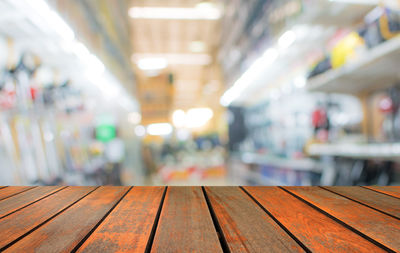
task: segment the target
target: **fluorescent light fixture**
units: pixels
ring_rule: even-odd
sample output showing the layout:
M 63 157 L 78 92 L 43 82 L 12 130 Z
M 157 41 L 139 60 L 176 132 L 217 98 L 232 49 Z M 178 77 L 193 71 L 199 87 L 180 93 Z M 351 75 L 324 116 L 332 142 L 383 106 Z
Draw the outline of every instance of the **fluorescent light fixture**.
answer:
M 136 19 L 164 19 L 187 20 L 215 20 L 220 19 L 221 15 L 220 11 L 216 8 L 211 7 L 205 8 L 180 8 L 158 7 L 133 7 L 129 9 L 129 17 Z
M 146 130 L 144 126 L 140 125 L 136 126 L 134 130 L 136 135 L 139 137 L 143 137 L 146 133 Z
M 209 1 L 202 1 L 196 4 L 196 8 L 210 9 L 215 8 L 216 8 L 215 4 Z
M 193 108 L 188 110 L 186 114 L 185 125 L 188 128 L 198 128 L 204 126 L 213 116 L 213 111 L 209 108 Z
M 278 45 L 280 49 L 285 49 L 287 48 L 295 42 L 296 38 L 296 33 L 290 30 L 288 31 L 286 31 L 278 40 Z
M 159 64 L 159 68 L 167 65 L 207 65 L 211 63 L 212 59 L 210 55 L 206 54 L 133 54 L 131 59 L 139 65 L 141 61 L 146 60 L 144 66 L 143 64 L 143 68 L 147 70 L 150 69 L 154 69 L 154 64 Z M 150 62 L 146 61 L 152 59 Z M 153 68 L 150 67 L 153 66 Z M 139 67 L 140 69 L 140 64 Z
M 200 41 L 193 41 L 189 44 L 189 48 L 191 52 L 198 53 L 204 52 L 206 50 L 206 46 L 204 42 Z
M 334 2 L 350 4 L 369 5 L 377 5 L 382 1 L 380 0 L 329 0 L 330 2 Z
M 65 40 L 70 41 L 74 39 L 75 35 L 73 31 L 65 21 L 60 17 L 56 11 L 52 10 L 45 0 L 30 0 L 29 1 L 25 1 L 26 4 L 30 5 L 32 9 L 34 9 L 37 14 L 43 19 L 48 26 L 62 38 Z
M 139 69 L 144 70 L 158 70 L 166 68 L 168 65 L 167 60 L 164 58 L 159 57 L 156 57 L 152 58 L 146 58 L 138 60 L 137 65 Z
M 170 123 L 156 123 L 155 124 L 151 124 L 147 126 L 147 132 L 149 135 L 158 136 L 162 136 L 171 134 L 173 129 Z
M 225 92 L 222 96 L 220 100 L 220 104 L 225 107 L 230 105 L 233 101 L 239 97 L 242 92 L 258 78 L 260 74 L 278 58 L 279 54 L 278 50 L 275 48 L 270 48 L 265 51 L 263 55 L 254 62 L 242 75 L 233 85 L 232 87 Z
M 174 111 L 172 117 L 173 125 L 178 128 L 183 127 L 185 126 L 186 116 L 185 112 L 183 110 L 179 109 Z
M 130 123 L 136 125 L 134 124 L 139 124 L 141 120 L 141 114 L 137 112 L 132 112 L 128 114 L 128 120 Z

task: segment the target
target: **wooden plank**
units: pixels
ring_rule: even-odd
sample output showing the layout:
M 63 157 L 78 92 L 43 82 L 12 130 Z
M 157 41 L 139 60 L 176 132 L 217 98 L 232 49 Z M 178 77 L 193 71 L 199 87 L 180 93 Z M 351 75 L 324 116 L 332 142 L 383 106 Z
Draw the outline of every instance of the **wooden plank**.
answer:
M 342 195 L 351 199 L 359 202 L 386 213 L 400 219 L 400 200 L 393 197 L 378 193 L 361 187 L 347 186 L 334 186 L 332 187 L 322 187 L 329 190 Z
M 50 196 L 4 218 L 0 219 L 0 241 L 0 252 L 1 249 L 30 231 L 55 215 L 95 189 L 95 187 L 68 187 L 68 188 Z
M 394 251 L 400 251 L 400 221 L 397 219 L 379 212 L 353 201 L 323 189 L 318 187 L 284 187 L 286 189 L 341 221 L 370 238 Z
M 167 193 L 165 198 L 155 236 L 153 246 L 151 252 L 223 252 L 210 214 L 201 187 L 168 187 Z
M 93 233 L 83 244 L 78 250 L 78 252 L 145 252 L 146 247 L 152 230 L 161 201 L 165 187 L 134 187 L 123 199 L 118 205 L 107 217 Z
M 250 194 L 285 227 L 310 250 L 314 252 L 347 252 L 351 251 L 356 252 L 387 252 L 374 244 L 348 229 L 342 225 L 283 190 L 277 187 L 244 187 L 246 191 Z
M 27 191 L 21 193 L 6 199 L 0 202 L 0 219 L 5 216 L 11 213 L 43 198 L 65 187 L 57 186 L 44 186 L 40 187 L 37 187 Z
M 400 186 L 363 186 L 366 188 L 379 192 L 389 195 L 393 196 L 394 197 L 400 198 Z
M 237 187 L 206 187 L 206 192 L 219 223 L 229 248 L 233 252 L 265 252 L 266 250 L 270 252 L 300 252 L 304 251 L 276 222 L 253 201 L 250 197 Z
M 20 193 L 31 189 L 35 187 L 32 186 L 15 186 L 11 187 L 7 187 L 1 190 L 0 191 L 0 200 L 2 200 Z
M 5 252 L 27 252 L 31 251 L 38 252 L 71 252 L 80 242 L 96 225 L 107 213 L 123 196 L 129 189 L 129 187 L 105 186 L 99 188 L 51 220 L 8 248 Z
M 8 186 L 0 186 L 0 189 L 6 188 Z

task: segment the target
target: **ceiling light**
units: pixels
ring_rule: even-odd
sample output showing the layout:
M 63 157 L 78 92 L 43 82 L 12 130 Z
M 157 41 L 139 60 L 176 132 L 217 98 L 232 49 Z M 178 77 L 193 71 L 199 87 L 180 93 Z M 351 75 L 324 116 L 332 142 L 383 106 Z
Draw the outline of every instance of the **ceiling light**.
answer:
M 151 124 L 147 126 L 147 132 L 149 135 L 158 136 L 162 136 L 171 134 L 173 129 L 170 123 L 156 123 L 155 124 Z
M 141 119 L 141 114 L 137 112 L 132 112 L 128 114 L 128 121 L 132 124 L 136 124 L 140 123 Z
M 201 41 L 194 41 L 190 43 L 189 47 L 190 51 L 196 53 L 200 53 L 205 51 L 206 47 L 205 43 Z
M 306 84 L 307 80 L 305 76 L 299 76 L 297 77 L 293 80 L 293 82 L 295 87 L 300 88 L 304 87 Z
M 178 128 L 185 126 L 186 115 L 184 111 L 179 109 L 173 112 L 172 119 L 174 126 Z
M 380 0 L 328 0 L 331 2 L 345 3 L 349 4 L 353 4 L 370 5 L 377 5 L 382 1 Z
M 186 127 L 189 128 L 198 128 L 204 126 L 213 116 L 213 111 L 209 108 L 192 108 L 187 111 L 186 118 Z
M 144 126 L 140 125 L 138 125 L 137 127 L 136 125 L 134 132 L 135 130 L 135 134 L 139 137 L 143 137 L 146 133 L 146 130 Z
M 148 63 L 147 60 L 152 59 L 157 59 L 158 63 L 160 67 L 167 66 L 167 64 L 172 65 L 207 65 L 211 63 L 212 59 L 210 55 L 206 54 L 134 54 L 131 59 L 139 64 L 141 61 L 146 60 L 144 66 L 149 68 L 145 70 L 155 69 L 150 67 L 155 65 L 156 61 Z
M 148 58 L 140 59 L 137 63 L 139 69 L 144 70 L 157 70 L 166 68 L 168 64 L 166 59 L 164 58 L 159 57 L 157 58 Z
M 285 49 L 287 48 L 294 43 L 296 39 L 296 33 L 290 30 L 288 31 L 287 31 L 280 37 L 278 41 L 278 45 L 280 49 Z
M 158 7 L 133 7 L 129 9 L 129 17 L 137 19 L 168 19 L 205 20 L 215 20 L 219 19 L 221 15 L 220 11 L 216 8 L 211 7 L 209 8 L 180 8 Z
M 216 8 L 215 4 L 209 1 L 202 1 L 196 4 L 196 8 L 207 9 L 211 9 Z

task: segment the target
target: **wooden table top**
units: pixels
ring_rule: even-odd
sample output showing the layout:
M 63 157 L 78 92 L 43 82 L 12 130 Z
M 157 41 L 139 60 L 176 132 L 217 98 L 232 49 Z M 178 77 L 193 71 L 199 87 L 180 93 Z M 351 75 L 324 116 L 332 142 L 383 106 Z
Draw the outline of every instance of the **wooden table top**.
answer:
M 108 186 L 94 187 L 58 186 L 36 187 L 27 186 L 7 187 L 0 187 L 0 251 L 9 252 L 168 252 L 332 252 L 400 252 L 400 186 L 383 187 L 374 186 L 370 187 L 126 187 Z

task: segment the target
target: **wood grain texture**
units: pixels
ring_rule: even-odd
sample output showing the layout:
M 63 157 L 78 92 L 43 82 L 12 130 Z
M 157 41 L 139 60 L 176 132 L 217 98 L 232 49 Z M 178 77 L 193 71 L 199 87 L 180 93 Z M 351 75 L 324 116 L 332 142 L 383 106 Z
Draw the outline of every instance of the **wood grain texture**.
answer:
M 373 190 L 379 192 L 390 195 L 395 197 L 400 198 L 400 186 L 365 186 L 365 188 L 368 188 Z
M 376 209 L 394 216 L 400 219 L 400 199 L 389 196 L 372 191 L 361 187 L 343 186 L 338 187 L 335 186 L 331 187 L 322 187 L 329 190 L 347 197 L 374 208 Z
M 284 226 L 309 249 L 314 252 L 385 252 L 384 250 L 348 229 L 290 194 L 277 187 L 244 187 L 246 191 L 250 194 L 267 210 Z
M 159 208 L 165 187 L 134 187 L 123 199 L 118 205 L 107 217 L 78 250 L 78 252 L 144 252 Z
M 14 186 L 12 187 L 7 187 L 3 189 L 0 190 L 0 200 L 2 200 L 20 193 L 34 188 L 33 186 Z
M 95 189 L 95 187 L 68 187 L 67 189 L 60 191 L 25 208 L 4 218 L 0 219 L 0 229 L 1 233 L 0 240 L 0 252 L 3 247 L 17 239 L 44 222 L 87 194 L 91 191 Z
M 222 252 L 218 237 L 202 191 L 201 187 L 168 187 L 167 192 L 153 243 L 152 252 Z
M 363 205 L 318 187 L 283 187 L 286 189 L 329 214 L 333 216 L 367 236 L 384 245 L 394 251 L 400 251 L 400 221 L 387 215 L 383 214 Z
M 47 223 L 20 240 L 5 251 L 6 252 L 70 252 L 95 226 L 120 199 L 130 189 L 128 187 L 104 186 L 99 188 L 51 220 Z
M 213 208 L 227 242 L 229 249 L 233 252 L 303 252 L 304 250 L 268 215 L 248 196 L 242 190 L 237 187 L 206 187 L 206 192 Z
M 44 186 L 42 187 L 37 187 L 27 191 L 21 193 L 0 201 L 0 219 L 6 215 L 26 206 L 47 196 L 65 187 L 57 186 Z

